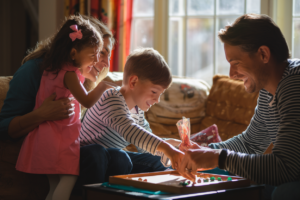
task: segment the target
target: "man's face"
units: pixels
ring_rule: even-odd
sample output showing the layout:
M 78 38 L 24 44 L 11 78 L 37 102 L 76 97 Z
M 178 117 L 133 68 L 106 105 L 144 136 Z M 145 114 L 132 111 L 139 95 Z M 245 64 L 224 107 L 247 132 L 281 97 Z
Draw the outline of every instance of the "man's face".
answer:
M 98 61 L 91 70 L 90 73 L 89 77 L 86 78 L 89 78 L 91 80 L 95 80 L 93 81 L 100 80 L 100 81 L 104 78 L 105 78 L 109 70 L 110 63 L 110 59 L 112 47 L 111 39 L 109 37 L 105 37 L 104 39 L 103 37 L 103 47 L 101 51 L 100 52 L 99 60 Z
M 134 88 L 133 95 L 133 99 L 135 103 L 140 109 L 144 111 L 148 111 L 149 108 L 156 103 L 159 103 L 161 94 L 166 90 L 162 87 L 163 86 L 153 84 L 151 81 L 147 80 L 138 80 Z
M 229 74 L 231 79 L 242 80 L 244 83 L 245 90 L 249 93 L 257 92 L 262 89 L 265 83 L 266 79 L 266 75 L 263 63 L 260 57 L 261 55 L 257 52 L 250 55 L 249 53 L 244 51 L 238 46 L 232 46 L 228 44 L 225 43 L 224 46 L 225 53 L 227 61 L 230 63 L 230 74 Z

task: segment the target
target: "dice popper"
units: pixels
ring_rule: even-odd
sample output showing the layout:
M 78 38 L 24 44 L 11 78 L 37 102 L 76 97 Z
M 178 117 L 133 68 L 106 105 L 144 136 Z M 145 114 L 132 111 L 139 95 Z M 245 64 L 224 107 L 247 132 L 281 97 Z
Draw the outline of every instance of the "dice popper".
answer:
M 178 121 L 176 124 L 179 132 L 180 137 L 182 141 L 182 143 L 180 145 L 180 149 L 187 149 L 191 146 L 190 137 L 190 119 L 188 118 L 183 117 L 183 119 Z

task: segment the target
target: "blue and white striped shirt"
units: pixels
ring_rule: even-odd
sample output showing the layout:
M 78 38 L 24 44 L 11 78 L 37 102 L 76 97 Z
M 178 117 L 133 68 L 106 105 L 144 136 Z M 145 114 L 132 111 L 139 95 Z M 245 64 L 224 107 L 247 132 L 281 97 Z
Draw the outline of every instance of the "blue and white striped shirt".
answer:
M 212 148 L 217 148 L 228 149 L 228 155 L 225 161 L 225 169 L 230 172 L 249 179 L 258 183 L 262 183 L 272 185 L 279 185 L 286 182 L 300 180 L 300 59 L 288 60 L 289 63 L 285 70 L 282 78 L 279 83 L 274 97 L 264 89 L 260 90 L 258 101 L 255 112 L 247 129 L 243 133 L 224 142 L 212 144 L 208 145 Z M 267 148 L 272 141 L 274 146 L 271 154 L 263 155 L 263 153 Z
M 148 152 L 154 155 L 161 156 L 161 162 L 166 166 L 170 165 L 169 159 L 161 152 L 155 150 L 162 140 L 162 139 L 153 134 L 147 121 L 144 116 L 144 112 L 136 106 L 130 111 L 120 90 L 122 88 L 116 87 L 118 88 L 106 90 L 96 104 L 86 112 L 82 125 L 80 133 L 80 140 L 81 146 L 92 144 L 99 144 L 106 148 L 117 148 L 122 149 L 130 144 L 134 144 L 137 148 L 139 153 L 144 153 Z

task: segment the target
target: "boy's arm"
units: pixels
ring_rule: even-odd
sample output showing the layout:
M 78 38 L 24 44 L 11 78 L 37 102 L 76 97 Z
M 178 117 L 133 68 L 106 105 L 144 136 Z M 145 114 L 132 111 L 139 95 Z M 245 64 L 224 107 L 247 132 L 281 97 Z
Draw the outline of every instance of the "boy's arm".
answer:
M 103 95 L 98 103 L 94 106 L 98 107 L 101 112 L 98 116 L 100 120 L 104 122 L 106 126 L 108 126 L 114 130 L 118 133 L 128 142 L 154 155 L 158 146 L 162 140 L 162 139 L 148 131 L 143 127 L 136 123 L 131 116 L 130 111 L 121 97 L 115 94 L 114 95 L 112 90 L 108 90 L 103 93 Z

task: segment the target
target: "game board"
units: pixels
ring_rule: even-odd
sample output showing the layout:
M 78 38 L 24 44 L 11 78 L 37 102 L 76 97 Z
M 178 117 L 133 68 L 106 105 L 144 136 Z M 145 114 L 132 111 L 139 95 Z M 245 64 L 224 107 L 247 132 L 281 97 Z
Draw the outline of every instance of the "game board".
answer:
M 216 190 L 220 190 L 229 189 L 250 186 L 250 181 L 241 177 L 212 174 L 198 172 L 197 177 L 196 183 L 194 184 L 181 176 L 180 176 L 178 172 L 173 170 L 171 171 L 167 171 L 135 174 L 112 176 L 109 177 L 109 183 L 112 184 L 131 186 L 138 188 L 150 190 L 155 191 L 160 191 L 181 194 L 203 192 Z

